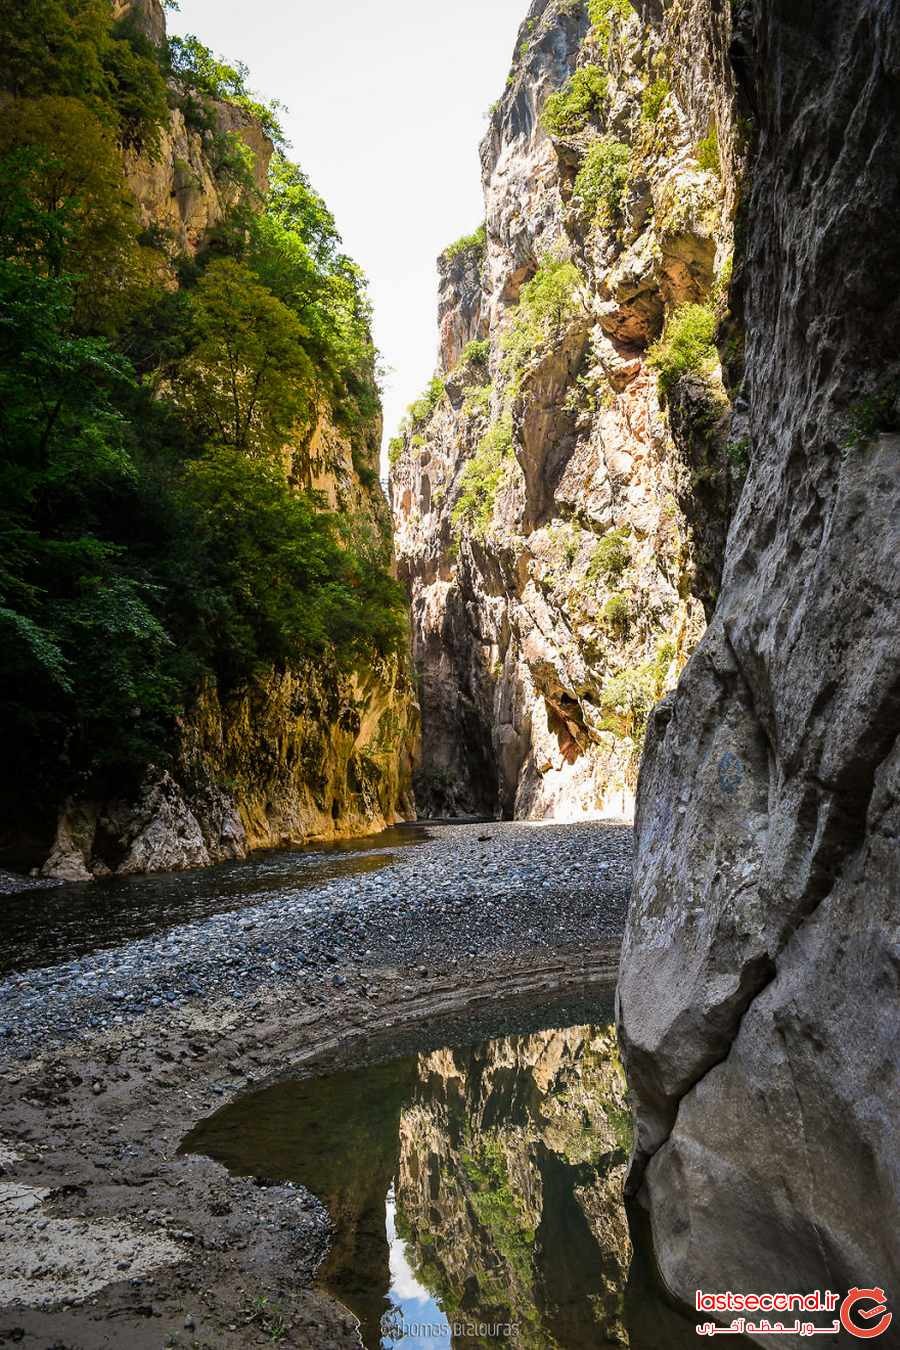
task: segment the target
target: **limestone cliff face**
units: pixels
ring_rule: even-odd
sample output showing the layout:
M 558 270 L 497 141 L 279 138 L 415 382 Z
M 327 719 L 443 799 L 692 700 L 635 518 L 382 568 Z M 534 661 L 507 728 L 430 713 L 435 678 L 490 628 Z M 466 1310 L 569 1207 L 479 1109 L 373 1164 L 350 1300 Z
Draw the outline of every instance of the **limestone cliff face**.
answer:
M 698 74 L 685 81 L 671 68 L 663 35 L 628 6 L 613 5 L 607 31 L 592 27 L 582 5 L 536 0 L 520 32 L 513 67 L 481 148 L 487 241 L 448 252 L 439 262 L 440 380 L 425 408 L 414 408 L 391 473 L 398 565 L 409 586 L 424 732 L 416 798 L 423 814 L 471 810 L 528 818 L 630 814 L 646 714 L 676 679 L 703 630 L 717 590 L 725 533 L 743 471 L 725 447 L 742 443 L 741 412 L 728 401 L 732 382 L 712 346 L 702 372 L 662 397 L 647 353 L 673 315 L 686 305 L 704 306 L 723 332 L 738 327 L 727 306 L 741 153 L 726 63 L 713 47 L 698 55 Z M 587 111 L 548 132 L 542 115 L 553 95 L 570 93 L 574 79 L 591 79 L 600 91 Z M 535 288 L 554 275 L 570 284 L 557 314 L 532 316 Z
M 248 849 L 373 832 L 412 814 L 411 761 L 418 719 L 406 664 L 389 659 L 346 672 L 313 662 L 297 670 L 273 671 L 225 698 L 214 686 L 203 689 L 175 732 L 171 766 L 165 772 L 149 766 L 145 784 L 133 801 L 69 801 L 60 813 L 56 840 L 42 871 L 48 876 L 75 881 L 105 875 L 185 868 L 245 856 Z M 253 153 L 253 178 L 262 193 L 274 147 L 257 124 L 243 109 L 216 101 L 209 106 L 218 131 L 201 133 L 187 126 L 180 108 L 173 109 L 154 158 L 126 154 L 123 175 L 146 224 L 168 237 L 172 253 L 195 254 L 236 203 L 242 189 L 217 163 L 217 132 L 237 135 Z M 389 513 L 376 478 L 382 423 L 376 416 L 355 447 L 324 409 L 302 452 L 312 487 L 322 495 L 326 506 L 351 520 L 357 536 L 382 536 L 389 528 Z M 165 38 L 164 13 L 157 0 L 118 0 L 118 14 L 130 14 L 152 41 Z
M 742 1289 L 898 1286 L 899 1114 L 897 1063 L 900 863 L 900 626 L 900 316 L 897 147 L 900 121 L 900 30 L 892 0 L 840 0 L 822 7 L 749 0 L 729 8 L 698 0 L 690 5 L 643 5 L 679 81 L 697 94 L 732 56 L 755 135 L 745 232 L 734 275 L 743 277 L 749 472 L 730 530 L 720 593 L 709 628 L 677 688 L 653 716 L 638 797 L 636 880 L 622 960 L 619 1013 L 621 1043 L 637 1105 L 638 1145 L 631 1183 L 649 1210 L 662 1274 L 682 1298 L 698 1287 Z

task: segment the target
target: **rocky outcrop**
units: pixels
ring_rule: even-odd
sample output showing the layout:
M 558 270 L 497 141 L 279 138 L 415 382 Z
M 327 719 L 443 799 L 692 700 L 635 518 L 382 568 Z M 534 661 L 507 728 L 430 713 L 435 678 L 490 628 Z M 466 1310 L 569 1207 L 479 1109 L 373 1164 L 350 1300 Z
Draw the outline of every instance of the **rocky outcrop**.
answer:
M 240 180 L 224 169 L 230 138 L 237 138 L 252 151 L 252 176 L 257 191 L 264 193 L 273 146 L 253 117 L 242 108 L 210 99 L 208 106 L 215 130 L 196 130 L 188 125 L 181 107 L 171 109 L 168 126 L 161 132 L 158 150 L 152 157 L 131 152 L 125 154 L 126 185 L 136 201 L 145 227 L 157 233 L 175 253 L 195 254 L 213 230 L 220 226 L 245 190 Z
M 294 670 L 266 672 L 243 688 L 222 693 L 213 684 L 201 691 L 173 733 L 170 761 L 166 768 L 149 766 L 140 789 L 126 799 L 69 801 L 59 813 L 55 840 L 41 871 L 45 877 L 69 881 L 193 867 L 245 856 L 249 849 L 374 832 L 413 814 L 411 760 L 418 726 L 415 701 L 405 662 L 378 660 L 344 672 L 322 660 Z M 187 124 L 181 106 L 173 107 L 154 154 L 125 153 L 124 178 L 146 228 L 152 230 L 171 259 L 196 253 L 243 199 L 265 191 L 274 147 L 256 120 L 243 107 L 207 99 L 201 129 Z M 303 462 L 307 486 L 321 496 L 324 506 L 351 521 L 356 543 L 379 549 L 391 526 L 377 475 L 381 436 L 380 415 L 350 436 L 324 406 L 297 459 Z M 165 39 L 164 12 L 157 0 L 120 0 L 115 17 L 128 17 L 157 45 Z M 250 176 L 229 169 L 229 152 L 238 140 L 251 154 L 240 158 Z
M 728 297 L 741 149 L 725 65 L 710 46 L 703 80 L 671 80 L 664 37 L 627 5 L 611 4 L 606 29 L 592 27 L 582 5 L 535 0 L 519 35 L 513 67 L 481 148 L 487 233 L 450 249 L 439 262 L 440 379 L 413 409 L 395 451 L 391 487 L 399 568 L 409 587 L 424 732 L 416 796 L 424 814 L 476 811 L 531 819 L 631 814 L 643 730 L 651 706 L 674 682 L 699 638 L 717 592 L 725 534 L 742 474 L 740 456 L 725 449 L 743 444 L 741 413 L 728 400 L 739 344 Z M 692 303 L 713 326 L 695 368 L 662 395 L 651 356 L 667 321 Z M 550 108 L 586 83 L 595 90 L 580 113 L 548 119 Z M 711 341 L 717 324 L 734 348 L 723 365 Z
M 688 6 L 644 6 L 680 80 L 699 94 L 731 54 L 756 134 L 746 224 L 734 274 L 743 278 L 749 471 L 731 527 L 718 601 L 708 631 L 678 685 L 653 716 L 638 794 L 636 880 L 621 963 L 619 1034 L 636 1105 L 638 1138 L 630 1185 L 650 1214 L 658 1260 L 670 1288 L 687 1299 L 697 1287 L 735 1290 L 898 1287 L 898 1121 L 900 818 L 900 401 L 900 226 L 896 149 L 900 120 L 900 49 L 895 6 L 886 0 L 797 7 L 753 0 L 728 8 L 698 0 Z M 882 1343 L 899 1344 L 893 1327 Z

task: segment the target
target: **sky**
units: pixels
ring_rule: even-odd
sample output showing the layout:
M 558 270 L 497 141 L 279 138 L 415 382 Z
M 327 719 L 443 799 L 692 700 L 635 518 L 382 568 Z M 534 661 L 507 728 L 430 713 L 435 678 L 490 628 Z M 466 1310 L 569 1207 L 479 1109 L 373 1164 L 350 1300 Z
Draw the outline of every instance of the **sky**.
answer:
M 368 274 L 375 313 L 375 339 L 388 370 L 384 392 L 386 435 L 394 434 L 407 405 L 424 390 L 437 359 L 436 256 L 451 241 L 473 231 L 484 219 L 478 146 L 487 126 L 486 111 L 502 91 L 528 0 L 258 0 L 180 0 L 180 10 L 167 16 L 170 34 L 194 33 L 217 54 L 250 67 L 249 87 L 268 99 L 279 99 L 290 110 L 282 118 L 294 158 L 333 211 L 347 251 Z

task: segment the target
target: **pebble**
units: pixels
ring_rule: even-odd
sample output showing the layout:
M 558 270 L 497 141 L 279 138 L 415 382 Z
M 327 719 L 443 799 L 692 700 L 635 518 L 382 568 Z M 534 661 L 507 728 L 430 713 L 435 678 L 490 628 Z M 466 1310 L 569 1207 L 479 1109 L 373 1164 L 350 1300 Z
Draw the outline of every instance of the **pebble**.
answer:
M 265 859 L 250 859 L 240 867 L 246 878 L 243 908 L 202 919 L 108 950 L 0 980 L 4 1036 L 0 1044 L 0 1059 L 26 1060 L 37 1051 L 132 1022 L 143 1036 L 156 1018 L 181 1018 L 194 1006 L 220 999 L 255 999 L 303 983 L 309 992 L 323 982 L 342 990 L 356 967 L 399 966 L 422 977 L 475 960 L 572 947 L 618 938 L 622 931 L 631 877 L 632 834 L 627 826 L 607 821 L 564 824 L 494 823 L 490 830 L 490 863 L 485 865 L 484 826 L 451 824 L 430 829 L 424 841 L 385 852 L 386 862 L 378 871 L 331 877 L 314 887 L 272 889 Z M 107 1090 L 99 1078 L 91 1085 L 95 1096 Z

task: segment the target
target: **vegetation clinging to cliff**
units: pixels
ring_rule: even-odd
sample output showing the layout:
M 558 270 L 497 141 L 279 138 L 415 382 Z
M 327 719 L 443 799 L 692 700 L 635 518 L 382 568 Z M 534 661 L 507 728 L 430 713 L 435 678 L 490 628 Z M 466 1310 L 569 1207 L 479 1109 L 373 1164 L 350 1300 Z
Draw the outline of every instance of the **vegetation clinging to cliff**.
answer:
M 590 119 L 600 111 L 606 102 L 608 91 L 608 80 L 606 74 L 597 65 L 585 65 L 575 70 L 562 89 L 551 94 L 546 100 L 540 117 L 546 130 L 553 136 L 573 135 L 584 129 Z
M 588 211 L 597 217 L 601 224 L 608 226 L 613 223 L 621 211 L 629 176 L 632 152 L 628 146 L 606 136 L 592 144 L 575 180 L 574 195 L 581 200 Z
M 671 316 L 661 339 L 648 350 L 648 363 L 658 371 L 660 387 L 667 393 L 683 375 L 690 373 L 701 374 L 710 370 L 718 358 L 714 343 L 717 327 L 715 312 L 707 306 L 696 304 L 687 304 L 678 308 Z
M 465 525 L 477 539 L 485 536 L 492 520 L 497 494 L 506 476 L 507 468 L 512 459 L 512 416 L 506 413 L 483 436 L 474 455 L 466 464 L 461 477 L 459 494 L 451 514 L 452 523 L 458 529 Z
M 570 260 L 546 258 L 532 278 L 522 289 L 518 306 L 513 313 L 511 324 L 503 336 L 503 372 L 511 381 L 511 392 L 516 393 L 519 376 L 528 362 L 544 343 L 557 339 L 582 310 L 579 298 L 583 277 L 575 263 Z
M 469 252 L 476 253 L 483 251 L 486 246 L 486 225 L 482 223 L 473 233 L 460 237 L 445 248 L 442 255 L 446 259 L 450 261 Z
M 8 771 L 0 788 L 28 810 L 28 799 L 56 801 L 67 791 L 127 787 L 149 762 L 164 763 L 174 720 L 209 675 L 226 690 L 264 669 L 315 654 L 350 663 L 395 650 L 403 633 L 403 596 L 387 570 L 387 541 L 353 532 L 303 487 L 311 481 L 306 446 L 319 409 L 344 428 L 362 465 L 373 455 L 378 404 L 366 292 L 359 270 L 343 255 L 332 217 L 297 167 L 277 155 L 264 202 L 244 174 L 229 217 L 195 258 L 173 256 L 173 241 L 142 230 L 124 181 L 121 152 L 132 115 L 122 103 L 122 83 L 107 78 L 110 43 L 125 43 L 104 0 L 41 7 L 56 40 L 45 54 L 13 14 L 0 19 L 7 45 L 2 74 L 13 99 L 0 129 L 0 299 L 6 320 L 0 332 L 0 689 Z

